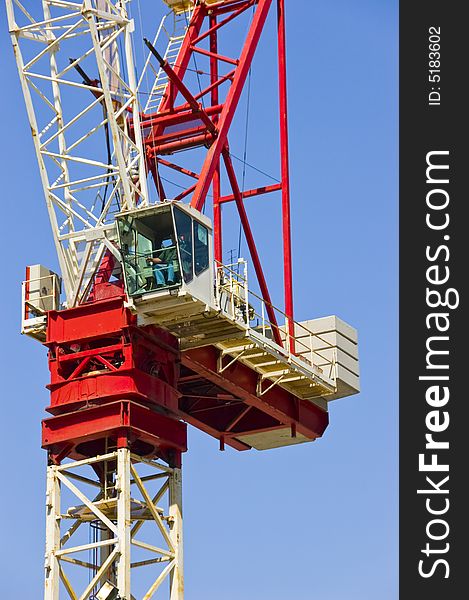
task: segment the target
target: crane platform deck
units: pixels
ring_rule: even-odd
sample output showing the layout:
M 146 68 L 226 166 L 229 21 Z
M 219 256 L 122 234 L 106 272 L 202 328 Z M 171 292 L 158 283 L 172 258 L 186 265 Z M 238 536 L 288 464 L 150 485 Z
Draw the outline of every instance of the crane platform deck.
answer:
M 149 294 L 134 303 L 141 324 L 154 324 L 165 328 L 179 338 L 182 351 L 210 345 L 216 346 L 220 351 L 220 358 L 228 356 L 231 360 L 218 368 L 222 371 L 237 360 L 259 374 L 257 394 L 261 396 L 274 385 L 279 385 L 297 397 L 306 400 L 325 398 L 337 392 L 336 362 L 336 350 L 333 344 L 305 328 L 299 323 L 295 323 L 294 349 L 290 350 L 284 325 L 278 327 L 284 346 L 273 340 L 273 325 L 268 322 L 264 314 L 257 314 L 252 304 L 247 303 L 247 293 L 241 295 L 239 288 L 225 284 L 222 289 L 218 289 L 214 306 L 209 306 L 183 290 L 162 291 Z M 266 312 L 261 308 L 260 313 Z
M 96 510 L 93 510 L 88 506 L 84 504 L 69 508 L 62 518 L 75 519 L 84 522 L 94 522 L 96 519 Z M 145 521 L 154 519 L 154 515 L 144 502 L 134 498 L 130 498 L 130 518 L 133 520 Z M 98 500 L 93 503 L 93 507 L 98 510 L 109 519 L 114 520 L 117 518 L 117 497 Z M 158 506 L 154 506 L 154 510 L 163 518 L 164 512 L 162 508 Z

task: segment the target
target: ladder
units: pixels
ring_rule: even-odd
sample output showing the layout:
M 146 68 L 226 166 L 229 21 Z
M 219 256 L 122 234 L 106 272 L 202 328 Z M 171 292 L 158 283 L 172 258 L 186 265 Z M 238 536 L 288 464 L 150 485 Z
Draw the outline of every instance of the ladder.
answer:
M 163 18 L 155 40 L 156 44 L 160 36 L 165 35 L 169 38 L 164 57 L 172 68 L 176 65 L 178 57 L 184 41 L 192 15 L 194 9 L 192 5 L 177 11 L 172 11 Z M 167 75 L 161 67 L 157 73 L 151 90 L 144 109 L 144 113 L 151 113 L 158 112 L 165 96 L 169 80 Z M 167 17 L 172 17 L 173 22 L 172 27 L 170 32 L 166 26 Z

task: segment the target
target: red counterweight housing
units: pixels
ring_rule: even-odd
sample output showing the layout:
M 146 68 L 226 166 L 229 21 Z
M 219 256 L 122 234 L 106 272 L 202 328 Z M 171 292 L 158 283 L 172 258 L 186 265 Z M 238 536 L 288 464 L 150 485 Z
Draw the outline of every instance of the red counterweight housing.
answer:
M 177 390 L 180 365 L 179 342 L 172 334 L 155 326 L 137 327 L 134 316 L 124 305 L 122 296 L 60 311 L 48 312 L 46 345 L 49 351 L 50 385 L 51 401 L 47 411 L 53 415 L 43 421 L 43 447 L 49 450 L 52 460 L 59 460 L 66 456 L 81 458 L 98 454 L 111 445 L 127 444 L 138 455 L 159 456 L 173 464 L 181 452 L 186 451 L 186 425 L 178 420 L 177 413 L 180 394 Z

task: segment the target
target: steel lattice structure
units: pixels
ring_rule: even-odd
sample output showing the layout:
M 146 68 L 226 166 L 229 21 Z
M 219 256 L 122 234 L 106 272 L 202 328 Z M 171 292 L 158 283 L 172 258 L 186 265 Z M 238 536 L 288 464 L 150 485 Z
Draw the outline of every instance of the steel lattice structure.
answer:
M 52 0 L 43 3 L 43 20 L 34 19 L 20 2 L 7 0 L 9 23 L 41 174 L 42 182 L 69 307 L 78 305 L 100 265 L 104 251 L 114 252 L 114 214 L 150 203 L 146 173 L 154 174 L 159 201 L 166 198 L 157 165 L 185 172 L 196 181 L 176 197 L 179 201 L 191 195 L 191 205 L 200 210 L 205 206 L 209 189 L 213 185 L 213 202 L 215 259 L 222 263 L 222 207 L 225 202 L 235 201 L 262 293 L 268 305 L 272 303 L 243 200 L 261 194 L 282 190 L 282 202 L 285 278 L 285 312 L 293 319 L 286 85 L 285 39 L 283 0 L 278 2 L 282 183 L 241 192 L 229 150 L 228 135 L 272 1 L 259 0 L 188 3 L 179 3 L 187 25 L 173 65 L 166 59 L 157 71 L 152 91 L 166 74 L 160 99 L 139 97 L 131 41 L 132 22 L 127 11 L 128 2 L 101 0 L 74 3 Z M 238 56 L 224 56 L 217 53 L 219 37 L 231 23 L 253 7 L 254 12 L 248 34 Z M 191 93 L 183 82 L 193 54 L 205 56 L 209 63 L 210 85 L 202 91 Z M 170 162 L 163 156 L 202 146 L 210 146 L 199 174 Z M 232 190 L 231 194 L 221 195 L 220 168 L 225 166 Z M 141 85 L 156 60 L 150 51 L 139 79 Z M 107 130 L 108 161 L 102 161 L 102 130 Z M 204 40 L 209 42 L 209 51 L 201 47 Z M 178 128 L 177 134 L 165 133 L 172 128 Z M 277 320 L 269 306 L 272 323 Z M 146 112 L 154 106 L 158 111 Z
M 147 200 L 146 170 L 139 125 L 140 109 L 136 93 L 135 71 L 130 38 L 131 22 L 127 15 L 124 4 L 103 0 L 75 3 L 52 0 L 43 3 L 43 20 L 35 20 L 22 4 L 7 1 L 9 24 L 31 128 L 53 235 L 59 259 L 68 307 L 76 305 L 102 258 L 104 250 L 112 247 L 113 213 L 145 204 Z M 102 160 L 102 131 L 109 130 L 108 162 Z M 77 70 L 94 73 L 97 79 L 80 81 Z M 134 136 L 130 136 L 128 116 L 130 110 L 136 126 Z
M 328 424 L 327 402 L 359 392 L 357 332 L 335 316 L 295 323 L 293 306 L 284 0 L 164 0 L 168 10 L 152 38 L 141 40 L 142 52 L 135 50 L 135 0 L 44 0 L 29 7 L 19 0 L 6 0 L 8 20 L 62 278 L 38 264 L 28 268 L 23 288 L 23 333 L 41 341 L 48 349 L 50 403 L 42 427 L 42 444 L 48 453 L 45 600 L 148 600 L 168 594 L 171 600 L 183 600 L 182 506 L 181 471 L 188 423 L 219 440 L 220 449 L 262 450 L 311 441 L 321 437 Z M 262 33 L 272 8 L 276 8 L 276 47 L 272 53 L 278 71 L 280 173 L 278 183 L 243 189 L 230 149 L 230 135 Z M 284 295 L 284 311 L 274 308 L 245 204 L 246 199 L 275 192 L 281 197 Z M 260 293 L 253 293 L 245 260 L 223 265 L 225 226 L 223 206 L 235 205 Z M 167 193 L 167 173 L 176 174 L 182 191 Z M 224 43 L 230 32 L 236 32 L 237 45 Z M 209 78 L 202 86 L 199 74 Z
M 171 598 L 183 597 L 182 514 L 181 469 L 169 468 L 160 462 L 143 459 L 123 448 L 96 457 L 49 467 L 47 476 L 46 567 L 45 598 L 57 598 L 60 580 L 71 598 L 88 598 L 109 579 L 114 579 L 122 598 L 131 598 L 131 572 L 151 565 L 158 570 L 143 596 L 145 600 L 152 598 L 168 578 Z M 80 472 L 86 467 L 102 467 L 111 464 L 112 471 L 116 473 L 116 482 L 112 490 L 97 479 L 83 476 Z M 101 539 L 85 544 L 75 544 L 76 531 L 90 522 L 98 531 L 107 533 Z M 71 565 L 81 567 L 93 572 L 87 583 L 78 593 L 76 584 L 67 568 Z M 151 544 L 141 539 L 143 525 L 153 525 Z M 70 492 L 70 497 L 82 503 L 80 509 L 63 501 L 64 491 Z M 131 561 L 131 548 L 138 548 L 142 554 L 139 560 Z M 142 464 L 150 467 L 152 472 L 148 475 L 140 475 L 138 471 Z M 57 525 L 59 520 L 67 521 L 67 528 L 62 535 Z M 83 554 L 95 552 L 94 563 L 82 559 Z M 156 494 L 148 490 L 148 482 L 157 481 Z M 136 494 L 140 493 L 142 501 L 134 500 Z M 166 497 L 167 509 L 161 507 Z M 88 493 L 90 489 L 96 490 L 93 494 Z

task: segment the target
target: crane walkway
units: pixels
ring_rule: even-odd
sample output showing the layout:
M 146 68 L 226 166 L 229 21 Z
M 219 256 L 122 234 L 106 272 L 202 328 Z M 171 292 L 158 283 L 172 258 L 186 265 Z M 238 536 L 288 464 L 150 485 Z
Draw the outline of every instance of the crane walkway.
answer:
M 179 338 L 182 351 L 210 345 L 216 346 L 220 350 L 219 373 L 238 361 L 258 373 L 257 395 L 262 396 L 275 385 L 281 386 L 299 398 L 310 400 L 334 394 L 337 390 L 336 364 L 337 348 L 319 334 L 314 333 L 299 323 L 293 323 L 294 334 L 287 335 L 287 326 L 278 325 L 282 346 L 273 339 L 274 325 L 267 320 L 265 302 L 247 288 L 247 280 L 230 266 L 222 266 L 219 270 L 216 284 L 214 303 L 210 307 L 182 289 L 148 294 L 142 299 L 135 299 L 135 307 L 141 324 L 156 324 L 167 329 Z M 290 349 L 290 339 L 294 349 Z M 276 310 L 277 314 L 282 315 L 281 311 Z

